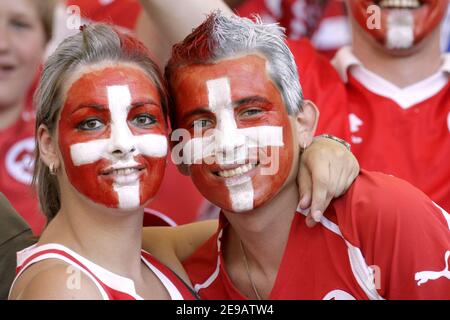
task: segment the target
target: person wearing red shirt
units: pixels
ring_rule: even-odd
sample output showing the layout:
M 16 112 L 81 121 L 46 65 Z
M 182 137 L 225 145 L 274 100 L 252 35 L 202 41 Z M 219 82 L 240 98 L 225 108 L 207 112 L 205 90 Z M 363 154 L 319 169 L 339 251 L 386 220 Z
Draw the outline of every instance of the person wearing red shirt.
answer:
M 450 299 L 450 215 L 434 203 L 424 194 L 405 181 L 380 173 L 363 170 L 346 194 L 332 202 L 315 229 L 306 228 L 304 222 L 306 212 L 298 207 L 298 187 L 295 181 L 298 146 L 310 145 L 317 125 L 318 111 L 312 102 L 303 99 L 293 56 L 284 42 L 280 27 L 214 12 L 181 43 L 174 46 L 172 57 L 166 68 L 166 75 L 173 98 L 172 125 L 180 130 L 186 130 L 194 137 L 182 143 L 182 165 L 186 167 L 194 183 L 204 196 L 222 209 L 219 230 L 203 246 L 183 263 L 197 293 L 207 299 Z M 198 129 L 202 135 L 195 135 Z
M 46 44 L 52 36 L 53 8 L 51 1 L 8 0 L 1 0 L 0 9 L 0 190 L 11 202 L 21 215 L 29 224 L 35 234 L 39 234 L 45 223 L 44 216 L 39 212 L 36 198 L 31 189 L 30 185 L 32 178 L 32 167 L 34 147 L 34 111 L 31 100 L 36 78 L 44 55 Z
M 340 48 L 331 64 L 314 49 L 308 40 L 290 41 L 289 45 L 295 57 L 300 75 L 308 75 L 301 79 L 304 96 L 316 102 L 321 113 L 317 133 L 328 132 L 346 139 L 352 144 L 352 149 L 363 168 L 384 172 L 406 180 L 419 188 L 446 210 L 450 211 L 450 167 L 447 162 L 450 155 L 450 106 L 449 59 L 448 54 L 442 54 L 440 47 L 440 26 L 448 3 L 444 1 L 421 1 L 417 7 L 399 6 L 386 1 L 379 8 L 380 29 L 368 29 L 366 22 L 369 18 L 366 1 L 348 0 L 348 6 L 353 38 L 352 45 Z M 408 36 L 405 41 L 401 22 L 397 21 L 399 14 L 409 21 L 404 30 Z
M 347 0 L 353 40 L 351 47 L 343 47 L 337 54 L 332 64 L 315 49 L 307 39 L 288 42 L 297 63 L 304 97 L 315 101 L 321 113 L 316 133 L 327 132 L 350 141 L 354 152 L 363 167 L 393 175 L 406 180 L 422 190 L 434 201 L 446 210 L 450 211 L 450 168 L 448 161 L 450 154 L 450 108 L 448 72 L 448 55 L 440 52 L 440 24 L 444 18 L 449 2 L 435 0 L 413 1 L 411 5 L 389 1 L 380 2 L 369 10 L 367 0 Z M 174 10 L 176 3 L 166 0 L 163 5 L 150 5 L 153 1 L 142 1 L 159 15 L 161 24 L 174 41 L 180 41 L 210 10 L 221 9 L 231 14 L 222 1 L 212 1 L 204 2 L 190 1 L 182 11 L 189 11 L 189 19 L 185 19 Z M 176 15 L 177 26 L 168 25 Z M 425 129 L 424 123 L 429 124 Z

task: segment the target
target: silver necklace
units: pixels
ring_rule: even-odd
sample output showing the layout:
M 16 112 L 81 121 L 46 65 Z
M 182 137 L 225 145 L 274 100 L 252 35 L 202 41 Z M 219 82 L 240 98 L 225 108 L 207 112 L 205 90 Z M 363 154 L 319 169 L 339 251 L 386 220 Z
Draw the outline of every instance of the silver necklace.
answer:
M 263 300 L 259 294 L 255 284 L 252 278 L 249 268 L 246 252 L 243 245 L 242 240 L 240 240 L 240 246 L 243 254 L 243 258 L 247 274 L 248 278 L 250 282 L 254 292 L 258 300 Z

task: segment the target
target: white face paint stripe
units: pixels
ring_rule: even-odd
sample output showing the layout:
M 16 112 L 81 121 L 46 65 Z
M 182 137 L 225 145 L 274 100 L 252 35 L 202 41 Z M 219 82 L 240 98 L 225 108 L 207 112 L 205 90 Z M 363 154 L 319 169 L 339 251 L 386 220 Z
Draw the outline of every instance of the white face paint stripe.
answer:
M 246 181 L 236 184 L 227 184 L 227 188 L 229 191 L 229 195 L 233 212 L 242 212 L 252 210 L 254 206 L 253 202 L 254 198 L 254 191 L 252 183 L 251 178 L 245 177 Z
M 111 161 L 112 166 L 119 164 L 131 166 L 137 164 L 132 158 L 140 154 L 151 157 L 156 157 L 161 158 L 167 155 L 168 146 L 167 139 L 164 135 L 158 134 L 134 135 L 129 128 L 127 119 L 130 106 L 132 102 L 130 91 L 128 85 L 121 85 L 119 86 L 107 86 L 108 104 L 111 117 L 111 134 L 109 138 L 93 140 L 86 142 L 74 144 L 70 146 L 70 155 L 75 166 L 79 166 L 93 163 L 103 158 Z M 126 209 L 139 207 L 140 203 L 140 186 L 138 180 L 135 184 L 129 185 L 120 185 L 114 182 L 113 187 L 118 196 L 119 208 Z M 112 152 L 116 150 L 120 150 L 124 153 L 124 157 L 118 158 Z
M 283 128 L 279 126 L 260 126 L 238 129 L 235 119 L 231 96 L 230 82 L 228 78 L 220 78 L 207 81 L 208 98 L 209 108 L 216 116 L 217 125 L 210 135 L 203 137 L 196 137 L 188 141 L 183 148 L 183 162 L 186 164 L 200 163 L 203 158 L 214 157 L 219 160 L 219 164 L 243 163 L 248 157 L 248 152 L 249 148 L 263 148 L 271 146 L 276 147 L 283 146 Z M 247 178 L 248 180 L 243 182 L 230 184 L 226 181 L 232 208 L 236 212 L 247 211 L 253 209 L 254 194 L 254 190 L 251 179 Z M 228 157 L 228 152 L 230 152 L 231 157 Z
M 109 153 L 119 149 L 126 152 L 137 145 L 132 146 L 136 139 L 133 139 L 133 135 L 128 125 L 127 120 L 128 111 L 132 101 L 129 88 L 126 84 L 125 86 L 111 86 L 107 87 L 107 92 L 110 112 L 111 114 L 111 134 L 110 138 Z
M 386 46 L 390 49 L 406 49 L 412 47 L 414 40 L 414 15 L 408 10 L 390 10 L 387 19 L 387 33 Z
M 79 143 L 71 145 L 70 150 L 72 160 L 75 166 L 79 166 L 93 163 L 103 158 L 113 161 L 113 162 L 118 160 L 108 152 L 108 144 L 110 143 L 110 139 L 100 139 L 96 140 L 92 140 L 87 142 Z M 136 141 L 137 150 L 134 155 L 141 154 L 151 157 L 166 157 L 168 149 L 167 139 L 164 135 L 152 134 L 148 134 L 144 135 L 132 136 Z
M 220 78 L 207 81 L 209 108 L 216 114 L 217 126 L 214 132 L 212 142 L 216 146 L 206 145 L 202 150 L 209 152 L 214 152 L 218 156 L 217 152 L 221 153 L 225 152 L 225 157 L 222 156 L 221 163 L 228 162 L 228 152 L 235 152 L 237 148 L 238 154 L 232 154 L 232 158 L 237 157 L 241 157 L 245 159 L 247 156 L 248 147 L 245 147 L 247 138 L 243 133 L 246 131 L 238 130 L 234 114 L 231 95 L 230 82 L 228 78 Z M 250 178 L 246 178 L 247 181 L 233 185 L 227 185 L 232 208 L 236 212 L 247 211 L 253 209 L 254 189 Z M 238 159 L 230 159 L 232 162 Z M 201 156 L 205 156 L 204 151 Z M 211 139 L 208 141 L 211 143 Z
M 283 138 L 283 128 L 278 126 L 258 126 L 254 127 L 246 128 L 236 130 L 237 134 L 245 138 L 245 149 L 252 148 L 263 148 L 271 146 L 276 147 L 274 146 L 280 147 L 284 145 Z M 216 135 L 215 133 L 207 137 L 190 139 L 185 145 L 183 149 L 183 160 L 185 164 L 199 163 L 203 159 L 215 155 L 216 151 L 215 143 Z
M 136 141 L 136 145 L 138 152 L 146 156 L 151 157 L 155 157 L 160 158 L 166 156 L 168 151 L 168 146 L 167 137 L 163 135 L 155 134 L 148 134 L 144 135 L 138 135 L 133 137 Z
M 208 93 L 209 108 L 214 112 L 218 112 L 218 109 L 222 109 L 227 107 L 231 108 L 232 106 L 231 93 L 229 79 L 225 77 L 224 78 L 220 78 L 212 80 L 206 81 Z
M 120 209 L 130 209 L 138 207 L 140 204 L 140 188 L 139 181 L 136 181 L 136 183 L 132 185 L 124 186 L 119 186 L 115 184 L 113 186 L 116 193 L 117 193 L 119 206 Z
M 96 162 L 102 158 L 106 155 L 106 151 L 109 143 L 109 139 L 100 139 L 98 140 L 93 140 L 86 142 L 74 144 L 70 146 L 70 152 L 73 164 L 76 166 L 84 165 Z

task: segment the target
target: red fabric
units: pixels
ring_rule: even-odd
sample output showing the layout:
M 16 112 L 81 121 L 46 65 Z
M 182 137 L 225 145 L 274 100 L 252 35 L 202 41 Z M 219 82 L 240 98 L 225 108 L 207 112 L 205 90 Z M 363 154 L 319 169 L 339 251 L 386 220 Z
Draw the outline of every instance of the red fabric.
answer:
M 297 40 L 302 37 L 313 38 L 315 34 L 319 32 L 322 26 L 322 23 L 326 23 L 328 19 L 333 19 L 337 17 L 346 17 L 344 0 L 332 0 L 324 1 L 323 5 L 314 0 L 282 0 L 273 2 L 264 0 L 246 0 L 235 9 L 240 16 L 250 17 L 254 14 L 260 15 L 264 21 L 268 21 L 279 22 L 281 26 L 285 28 L 287 37 L 293 40 Z M 328 58 L 332 58 L 338 47 L 320 50 Z M 332 37 L 338 37 L 335 33 Z M 267 4 L 272 3 L 272 5 Z
M 356 132 L 352 132 L 352 141 L 361 141 L 361 143 L 352 143 L 352 151 L 357 157 L 362 167 L 369 170 L 375 170 L 394 175 L 408 181 L 419 188 L 447 211 L 450 211 L 450 122 L 450 82 L 439 92 L 430 98 L 407 109 L 403 109 L 394 101 L 371 92 L 349 74 L 349 81 L 346 86 L 348 97 L 348 109 L 347 113 L 355 116 L 361 121 Z
M 10 127 L 0 131 L 0 191 L 4 194 L 14 207 L 28 223 L 35 235 L 39 235 L 45 224 L 45 218 L 38 208 L 37 197 L 30 184 L 32 179 L 33 170 L 34 148 L 35 144 L 34 137 L 35 120 L 34 115 L 31 111 L 31 107 L 27 107 L 17 122 Z
M 63 250 L 55 249 L 40 250 L 31 255 L 20 265 L 16 269 L 17 274 L 32 265 L 34 259 L 46 254 L 54 254 L 68 259 L 90 274 L 101 286 L 105 290 L 109 300 L 136 300 L 131 294 L 114 289 L 109 286 L 105 283 L 101 281 L 97 275 L 85 265 L 69 253 Z M 158 261 L 151 255 L 143 250 L 142 252 L 142 258 L 154 266 L 158 270 L 167 277 L 178 290 L 185 300 L 195 300 L 196 298 L 181 280 L 167 267 Z M 56 257 L 52 257 L 52 259 L 59 259 Z
M 91 0 L 66 0 L 66 6 L 75 5 L 80 7 L 82 17 L 98 22 L 102 22 L 111 23 L 115 25 L 134 30 L 137 20 L 142 9 L 138 0 L 111 0 L 107 1 Z
M 298 41 L 288 41 L 288 45 L 294 56 L 297 66 L 303 93 L 304 99 L 312 101 L 318 107 L 320 114 L 316 135 L 324 133 L 329 133 L 349 141 L 350 139 L 350 132 L 348 126 L 348 115 L 346 111 L 346 93 L 344 85 L 336 71 L 327 59 L 316 51 L 308 40 L 304 38 Z
M 196 221 L 200 213 L 205 200 L 196 188 L 189 177 L 181 174 L 169 158 L 168 161 L 164 178 L 161 186 L 155 198 L 147 207 L 163 213 L 172 219 L 179 225 Z
M 421 192 L 402 180 L 382 174 L 362 170 L 360 175 L 346 194 L 331 203 L 325 214 L 326 218 L 338 227 L 343 237 L 325 227 L 323 223 L 311 229 L 305 226 L 304 217 L 301 213 L 297 213 L 292 223 L 287 245 L 269 299 L 332 299 L 349 298 L 364 299 L 368 298 L 358 283 L 350 265 L 347 242 L 360 250 L 367 266 L 374 266 L 378 294 L 385 299 L 450 299 L 450 280 L 443 276 L 418 285 L 417 273 L 424 271 L 436 272 L 449 267 L 444 255 L 450 249 L 450 237 L 449 226 L 442 211 L 437 207 Z M 226 272 L 222 254 L 223 248 L 218 252 L 218 232 L 185 261 L 184 265 L 194 285 L 204 284 L 207 279 L 212 283 L 199 291 L 200 296 L 205 299 L 244 299 L 243 295 L 235 288 Z M 220 268 L 217 277 L 213 275 L 217 266 L 218 254 L 220 259 Z M 223 216 L 219 230 L 229 227 Z
M 343 83 L 335 69 L 328 60 L 317 53 L 308 40 L 303 39 L 298 41 L 291 41 L 289 44 L 296 60 L 305 99 L 312 100 L 321 112 L 316 134 L 330 133 L 352 143 L 352 149 L 362 168 L 391 174 L 408 181 L 420 189 L 446 210 L 450 212 L 450 168 L 449 164 L 450 154 L 449 116 L 450 112 L 450 81 L 443 89 L 433 96 L 405 110 L 392 100 L 381 96 L 370 91 L 349 74 L 349 83 Z M 356 117 L 361 121 L 358 131 L 351 133 L 350 117 Z

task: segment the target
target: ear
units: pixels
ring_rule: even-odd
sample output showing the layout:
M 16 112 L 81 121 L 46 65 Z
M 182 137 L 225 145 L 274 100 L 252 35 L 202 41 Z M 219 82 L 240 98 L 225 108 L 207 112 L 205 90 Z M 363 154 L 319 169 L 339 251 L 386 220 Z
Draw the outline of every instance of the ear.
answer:
M 61 165 L 57 150 L 57 142 L 55 138 L 51 134 L 47 127 L 47 126 L 41 124 L 38 129 L 37 134 L 37 141 L 41 160 L 50 168 L 52 165 L 56 169 L 60 168 L 60 164 Z
M 182 150 L 179 150 L 179 146 L 180 147 L 183 145 L 181 143 L 177 141 L 173 141 L 170 139 L 171 156 L 171 158 L 173 153 L 178 154 L 179 152 L 180 156 L 182 154 Z M 180 164 L 176 164 L 179 172 L 183 175 L 188 176 L 190 176 L 190 170 L 188 165 L 183 163 L 182 164 L 182 160 Z
M 319 117 L 319 112 L 317 108 L 314 103 L 308 100 L 304 100 L 301 111 L 296 115 L 296 131 L 298 142 L 300 147 L 307 147 L 312 143 L 314 135 L 316 130 Z

